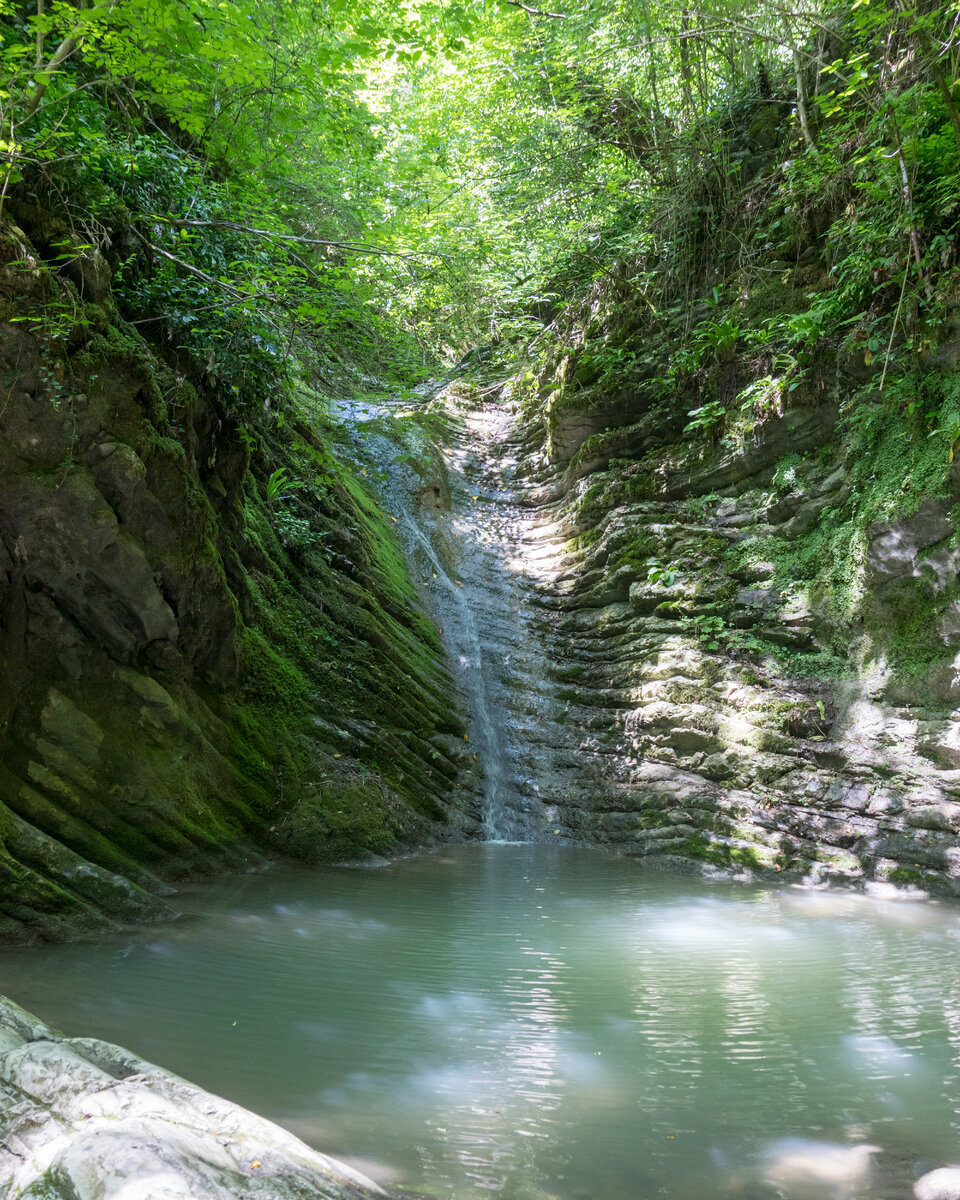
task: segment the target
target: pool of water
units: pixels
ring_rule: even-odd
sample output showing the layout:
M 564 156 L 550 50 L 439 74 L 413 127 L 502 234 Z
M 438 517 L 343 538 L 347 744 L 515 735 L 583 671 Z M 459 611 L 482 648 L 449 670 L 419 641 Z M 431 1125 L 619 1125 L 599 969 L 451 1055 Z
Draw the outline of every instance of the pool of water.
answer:
M 550 846 L 455 846 L 375 870 L 277 868 L 184 895 L 189 919 L 174 926 L 83 944 L 4 951 L 0 957 L 0 990 L 68 1034 L 104 1037 L 283 1124 L 312 1145 L 357 1164 L 384 1182 L 430 1196 L 477 1200 L 495 1191 L 509 1200 L 712 1200 L 716 1197 L 907 1198 L 916 1172 L 960 1159 L 960 910 L 956 906 L 872 900 L 859 895 L 745 887 L 650 872 L 598 852 Z

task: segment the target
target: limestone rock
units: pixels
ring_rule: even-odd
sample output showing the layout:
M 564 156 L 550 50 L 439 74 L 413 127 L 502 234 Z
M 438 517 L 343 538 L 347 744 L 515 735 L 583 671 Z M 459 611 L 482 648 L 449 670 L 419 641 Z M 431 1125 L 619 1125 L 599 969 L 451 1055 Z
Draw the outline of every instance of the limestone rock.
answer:
M 98 249 L 92 247 L 77 254 L 61 268 L 63 273 L 68 276 L 77 288 L 81 299 L 101 303 L 109 296 L 112 273 L 110 265 Z
M 778 598 L 777 593 L 771 589 L 745 588 L 739 591 L 736 596 L 736 603 L 741 606 L 761 610 L 770 608 L 776 605 Z
M 850 496 L 850 464 L 836 426 L 836 394 L 822 396 L 793 396 L 784 413 L 757 424 L 750 439 L 698 446 L 665 436 L 629 465 L 594 463 L 587 479 L 552 492 L 550 522 L 568 530 L 567 552 L 556 580 L 541 585 L 536 630 L 563 686 L 570 719 L 536 744 L 530 775 L 563 775 L 567 784 L 551 793 L 560 824 L 582 840 L 614 845 L 637 857 L 705 854 L 697 839 L 709 841 L 706 857 L 776 860 L 778 874 L 868 887 L 892 874 L 898 880 L 922 873 L 924 891 L 960 895 L 960 854 L 956 842 L 960 788 L 960 670 L 950 648 L 912 683 L 892 673 L 882 654 L 891 630 L 919 593 L 954 586 L 960 554 L 949 545 L 955 521 L 948 503 L 928 501 L 909 517 L 868 529 L 863 617 L 843 627 L 832 598 L 792 574 L 797 546 L 809 554 L 811 534 L 843 508 Z M 596 397 L 582 410 L 569 396 L 550 411 L 551 432 L 570 432 Z M 936 609 L 942 646 L 960 642 L 960 601 Z M 520 465 L 539 485 L 527 493 L 531 509 L 544 505 L 550 468 Z M 653 561 L 678 568 L 670 588 L 646 580 L 642 564 Z M 846 644 L 850 678 L 834 679 L 839 648 Z
M 950 536 L 954 528 L 942 506 L 932 501 L 925 501 L 914 515 L 899 522 L 879 526 L 874 530 L 868 548 L 867 565 L 875 581 L 883 581 L 906 576 L 919 575 L 921 571 L 920 551 Z
M 910 811 L 905 818 L 905 823 L 910 827 L 940 831 L 949 833 L 960 829 L 960 805 L 943 803 L 945 804 L 930 805 Z
M 913 1192 L 917 1200 L 960 1200 L 960 1167 L 945 1167 L 928 1172 L 914 1183 Z
M 945 767 L 960 767 L 960 721 L 943 721 L 941 722 L 924 722 L 918 726 L 917 750 L 922 754 Z
M 346 1165 L 313 1150 L 285 1130 L 111 1044 L 96 1039 L 64 1039 L 10 1001 L 0 997 L 0 1094 L 4 1100 L 0 1121 L 0 1180 L 12 1195 L 47 1200 L 125 1200 L 162 1196 L 166 1200 L 235 1200 L 239 1195 L 258 1200 L 365 1200 L 386 1195 L 381 1188 Z
M 848 1146 L 799 1138 L 785 1138 L 769 1147 L 766 1152 L 765 1181 L 797 1198 L 811 1198 L 827 1195 L 850 1200 L 861 1193 L 870 1176 L 872 1156 L 880 1151 L 880 1147 L 871 1145 Z
M 115 516 L 86 476 L 76 475 L 65 480 L 62 487 L 25 486 L 9 507 L 9 517 L 18 536 L 22 538 L 26 557 L 25 580 L 28 587 L 51 597 L 56 605 L 84 634 L 101 642 L 115 661 L 132 664 L 150 643 L 176 643 L 179 634 L 177 620 L 157 586 L 153 571 L 140 546 L 120 528 Z

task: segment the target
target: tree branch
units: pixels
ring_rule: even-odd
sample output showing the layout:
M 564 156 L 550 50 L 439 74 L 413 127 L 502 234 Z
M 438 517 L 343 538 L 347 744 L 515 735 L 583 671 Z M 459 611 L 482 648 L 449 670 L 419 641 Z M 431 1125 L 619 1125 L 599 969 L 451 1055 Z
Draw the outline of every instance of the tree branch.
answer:
M 156 216 L 152 216 L 144 220 L 187 228 L 224 228 L 268 239 L 308 246 L 326 246 L 344 249 L 346 251 L 393 257 L 409 260 L 427 257 L 445 258 L 443 254 L 432 252 L 425 254 L 410 254 L 367 245 L 362 243 L 327 239 L 309 238 L 248 226 L 242 223 L 226 220 L 191 220 Z
M 501 0 L 501 2 L 518 8 L 522 10 L 529 15 L 536 16 L 542 16 L 557 19 L 569 19 L 568 15 L 550 11 L 533 8 L 521 2 L 521 0 Z
M 251 302 L 257 298 L 241 292 L 228 283 L 214 277 L 154 244 L 145 242 L 151 251 L 167 259 L 182 269 L 195 276 L 212 286 L 223 290 L 233 296 L 237 301 L 247 303 Z

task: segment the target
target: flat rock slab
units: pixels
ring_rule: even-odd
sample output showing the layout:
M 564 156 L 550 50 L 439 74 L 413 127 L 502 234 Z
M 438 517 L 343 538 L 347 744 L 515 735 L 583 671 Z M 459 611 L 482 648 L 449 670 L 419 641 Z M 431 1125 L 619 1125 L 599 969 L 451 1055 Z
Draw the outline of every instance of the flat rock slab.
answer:
M 107 1042 L 62 1037 L 11 1001 L 0 996 L 0 1195 L 47 1200 L 278 1200 L 369 1200 L 387 1195 L 381 1188 L 344 1164 L 315 1151 L 283 1129 Z

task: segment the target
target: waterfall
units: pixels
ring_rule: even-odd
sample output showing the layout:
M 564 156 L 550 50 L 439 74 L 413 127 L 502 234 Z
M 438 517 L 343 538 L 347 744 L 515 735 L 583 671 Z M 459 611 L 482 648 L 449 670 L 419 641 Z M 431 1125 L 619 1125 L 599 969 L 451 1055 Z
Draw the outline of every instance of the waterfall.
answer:
M 432 488 L 409 462 L 429 449 L 426 437 L 411 425 L 392 436 L 378 417 L 404 412 L 395 401 L 375 405 L 363 401 L 339 406 L 339 414 L 363 440 L 363 455 L 379 467 L 381 502 L 393 518 L 415 582 L 421 589 L 427 609 L 438 624 L 467 709 L 469 743 L 483 774 L 482 832 L 485 840 L 503 842 L 539 840 L 552 831 L 529 770 L 522 768 L 522 714 L 517 714 L 517 680 L 532 675 L 528 664 L 536 657 L 536 644 L 524 606 L 529 584 L 519 563 L 517 506 L 497 463 L 488 455 L 490 430 L 464 423 L 443 449 L 445 471 Z
M 407 551 L 415 568 L 419 562 L 425 562 L 437 586 L 432 589 L 433 607 L 438 617 L 446 646 L 452 657 L 458 680 L 468 704 L 472 740 L 484 777 L 483 831 L 485 839 L 491 841 L 522 841 L 526 832 L 512 802 L 518 798 L 509 794 L 509 776 L 506 761 L 506 733 L 502 723 L 494 719 L 495 708 L 488 681 L 493 663 L 485 661 L 480 630 L 467 582 L 453 578 L 447 573 L 428 536 L 409 512 L 404 512 L 401 532 L 406 534 Z

